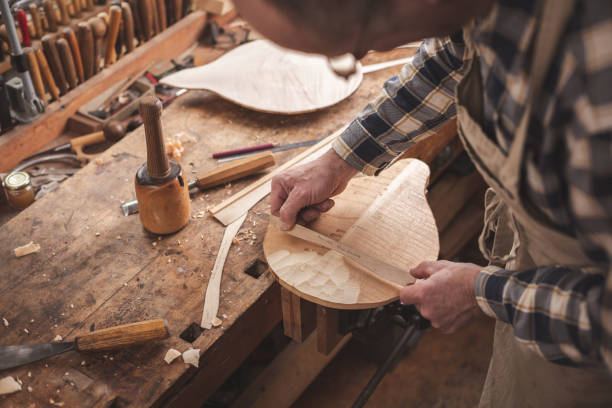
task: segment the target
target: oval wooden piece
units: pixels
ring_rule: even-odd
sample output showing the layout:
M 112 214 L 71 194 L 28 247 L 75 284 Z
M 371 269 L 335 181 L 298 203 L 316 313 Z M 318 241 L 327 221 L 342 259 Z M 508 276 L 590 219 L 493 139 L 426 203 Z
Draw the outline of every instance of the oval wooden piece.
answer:
M 245 108 L 271 113 L 286 114 L 304 113 L 319 110 L 337 104 L 355 92 L 362 81 L 362 73 L 360 64 L 356 74 L 347 79 L 338 76 L 329 68 L 327 58 L 323 56 L 299 53 L 282 48 L 266 40 L 258 40 L 238 47 L 211 63 L 203 66 L 184 70 L 165 77 L 161 82 L 167 85 L 180 88 L 208 90 Z
M 425 197 L 425 190 L 429 174 L 429 167 L 424 163 L 413 158 L 396 163 L 378 177 L 361 177 L 353 179 L 345 191 L 334 199 L 337 205 L 309 227 L 340 242 L 354 250 L 385 262 L 406 272 L 406 281 L 412 280 L 408 272 L 422 261 L 437 260 L 439 249 L 438 233 L 433 215 Z M 270 225 L 263 243 L 264 251 L 270 268 L 282 285 L 302 298 L 321 305 L 338 309 L 362 309 L 382 306 L 399 298 L 398 287 L 373 276 L 351 261 L 334 251 L 291 236 Z

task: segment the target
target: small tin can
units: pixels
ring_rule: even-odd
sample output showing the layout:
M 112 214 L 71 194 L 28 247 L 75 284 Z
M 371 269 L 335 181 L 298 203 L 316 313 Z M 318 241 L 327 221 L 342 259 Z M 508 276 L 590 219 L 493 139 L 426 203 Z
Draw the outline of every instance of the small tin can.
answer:
M 12 207 L 18 210 L 24 209 L 34 202 L 35 198 L 34 188 L 32 186 L 30 177 L 28 173 L 19 171 L 11 173 L 4 178 L 3 185 L 7 200 L 9 204 Z

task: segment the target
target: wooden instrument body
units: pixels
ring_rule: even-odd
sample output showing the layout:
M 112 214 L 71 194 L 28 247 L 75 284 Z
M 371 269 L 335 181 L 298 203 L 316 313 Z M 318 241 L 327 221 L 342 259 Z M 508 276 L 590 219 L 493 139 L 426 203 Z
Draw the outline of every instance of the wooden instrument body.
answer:
M 357 251 L 381 260 L 405 271 L 406 275 L 404 282 L 414 282 L 408 272 L 422 261 L 437 259 L 439 248 L 438 231 L 430 208 L 425 197 L 425 190 L 430 170 L 424 162 L 413 159 L 399 161 L 377 177 L 360 177 L 353 179 L 342 194 L 334 198 L 336 206 L 309 227 L 346 245 Z M 282 285 L 302 298 L 321 305 L 338 309 L 361 309 L 377 307 L 398 299 L 398 284 L 391 284 L 363 270 L 361 266 L 326 248 L 291 236 L 270 225 L 264 243 L 264 251 L 270 267 Z

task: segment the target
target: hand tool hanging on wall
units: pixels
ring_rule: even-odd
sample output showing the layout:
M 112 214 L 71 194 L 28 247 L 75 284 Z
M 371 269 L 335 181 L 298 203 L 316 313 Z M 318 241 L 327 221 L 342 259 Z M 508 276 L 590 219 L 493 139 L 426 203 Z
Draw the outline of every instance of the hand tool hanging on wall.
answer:
M 47 34 L 41 40 L 44 53 L 48 62 L 56 84 L 60 90 L 60 94 L 63 95 L 68 92 L 69 88 L 65 75 L 63 66 L 56 45 L 53 35 Z
M 93 17 L 88 21 L 92 31 L 94 40 L 94 66 L 93 70 L 94 74 L 98 73 L 100 69 L 101 53 L 103 47 L 102 42 L 105 35 L 107 31 L 107 26 L 103 19 L 99 17 Z
M 78 80 L 73 56 L 71 52 L 70 47 L 68 43 L 65 38 L 59 38 L 56 42 L 57 50 L 62 62 L 62 65 L 64 69 L 64 73 L 70 89 L 74 89 L 78 84 Z
M 82 58 L 79 46 L 76 36 L 73 30 L 69 27 L 65 27 L 62 31 L 63 36 L 68 43 L 70 47 L 71 53 L 73 57 L 76 71 L 80 83 L 84 81 L 84 71 L 83 67 Z M 74 1 L 78 3 L 78 0 L 74 0 Z
M 41 18 L 40 13 L 38 7 L 35 3 L 31 3 L 28 7 L 34 28 L 35 28 L 35 34 L 34 38 L 40 39 L 44 34 Z
M 66 4 L 66 0 L 56 0 L 56 4 L 57 4 L 60 11 L 62 25 L 69 25 L 70 23 L 70 17 L 68 11 L 67 5 Z
M 126 51 L 126 53 L 130 53 L 134 48 L 135 44 L 134 43 L 135 32 L 134 31 L 134 20 L 132 12 L 130 5 L 126 1 L 121 3 L 123 25 L 124 27 L 124 40 Z
M 95 51 L 93 34 L 89 23 L 85 22 L 80 22 L 77 26 L 77 33 L 76 33 L 83 69 L 84 80 L 91 78 L 94 74 L 94 60 L 95 62 L 94 53 Z
M 69 351 L 103 351 L 114 350 L 155 340 L 167 338 L 169 334 L 163 319 L 156 319 L 107 328 L 92 332 L 76 337 L 74 341 L 0 347 L 0 370 L 11 368 L 15 367 Z
M 46 96 L 40 69 L 35 53 L 33 49 L 29 47 L 24 48 L 24 52 L 27 56 L 31 75 L 35 91 L 38 97 L 42 100 L 46 102 Z
M 37 47 L 34 51 L 36 58 L 39 67 L 47 89 L 51 95 L 53 99 L 57 100 L 59 97 L 59 89 L 58 89 L 52 74 L 46 58 L 41 47 Z
M 122 13 L 121 8 L 117 6 L 110 6 L 110 21 L 104 47 L 104 62 L 105 67 L 109 66 L 116 61 L 117 56 L 115 46 L 118 36 Z
M 141 26 L 143 34 L 144 42 L 149 40 L 154 36 L 153 29 L 153 17 L 151 5 L 151 0 L 138 0 L 138 8 L 140 16 Z
M 45 13 L 45 18 L 47 22 L 48 26 L 48 31 L 52 32 L 56 32 L 58 29 L 58 25 L 57 16 L 55 12 L 54 5 L 55 4 L 53 0 L 43 0 L 42 3 L 43 9 Z
M 29 72 L 27 56 L 23 52 L 19 42 L 13 19 L 8 2 L 8 0 L 0 0 L 0 6 L 4 23 L 6 27 L 9 42 L 11 49 L 11 63 L 17 74 L 17 77 L 12 79 L 17 79 L 22 83 L 23 111 L 14 111 L 16 120 L 23 123 L 29 123 L 45 110 L 45 105 L 43 101 L 39 99 L 35 93 Z

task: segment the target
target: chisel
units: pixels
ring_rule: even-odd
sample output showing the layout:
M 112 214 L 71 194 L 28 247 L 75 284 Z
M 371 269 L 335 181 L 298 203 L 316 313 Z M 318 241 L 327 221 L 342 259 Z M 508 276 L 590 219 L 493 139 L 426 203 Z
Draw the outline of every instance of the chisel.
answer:
M 48 34 L 42 37 L 42 42 L 43 50 L 52 72 L 55 82 L 59 89 L 61 95 L 64 95 L 69 89 L 68 83 L 65 76 L 64 70 L 53 36 Z
M 58 342 L 0 347 L 0 370 L 12 368 L 70 351 L 106 351 L 118 349 L 151 341 L 167 338 L 169 334 L 163 319 L 150 320 L 113 327 L 100 330 L 76 337 L 74 341 L 64 342 Z
M 91 28 L 93 34 L 94 42 L 94 66 L 94 74 L 98 73 L 100 69 L 100 57 L 102 49 L 102 42 L 105 35 L 107 31 L 107 26 L 103 19 L 99 17 L 92 17 L 88 22 Z
M 157 0 L 148 0 L 150 4 L 152 19 L 153 35 L 156 35 L 160 33 L 160 18 L 157 5 Z
M 94 75 L 94 40 L 92 31 L 88 22 L 80 22 L 77 26 L 77 31 L 76 35 L 83 67 L 84 80 L 88 79 Z
M 47 89 L 51 95 L 53 99 L 57 100 L 60 96 L 59 91 L 49 67 L 48 62 L 41 48 L 37 47 L 34 51 L 38 64 L 40 70 L 45 83 Z
M 238 149 L 214 154 L 213 157 L 223 157 L 216 161 L 220 164 L 225 162 L 229 162 L 243 158 L 248 157 L 255 153 L 252 149 L 251 152 L 246 152 L 244 150 L 250 148 L 245 148 L 243 149 Z M 310 146 L 315 144 L 321 141 L 323 139 L 316 139 L 307 141 L 295 143 L 284 145 L 269 145 L 271 144 L 251 147 L 254 148 L 258 148 L 262 146 L 270 146 L 261 148 L 261 150 L 266 149 L 271 152 L 275 152 L 293 149 L 296 148 Z M 232 155 L 240 152 L 244 152 L 245 154 Z M 232 157 L 225 157 L 230 155 Z
M 165 4 L 165 0 L 155 0 L 157 4 L 157 9 L 159 17 L 159 30 L 160 32 L 166 29 L 167 27 L 167 12 Z
M 134 48 L 134 21 L 130 5 L 126 1 L 121 3 L 122 14 L 124 29 L 124 38 L 126 53 L 130 53 Z
M 61 21 L 62 25 L 69 25 L 70 23 L 70 18 L 65 0 L 57 0 L 57 4 L 61 15 Z
M 23 49 L 24 53 L 28 58 L 29 68 L 33 83 L 36 93 L 41 100 L 46 101 L 46 96 L 42 78 L 39 65 L 37 61 L 35 53 L 32 48 L 28 47 Z
M 114 5 L 110 7 L 110 22 L 108 28 L 108 32 L 106 37 L 106 41 L 104 47 L 104 60 L 105 66 L 109 66 L 116 61 L 117 55 L 115 49 L 115 45 L 118 37 L 120 22 L 121 24 L 122 11 L 120 7 Z
M 51 32 L 56 32 L 58 28 L 58 23 L 54 8 L 54 2 L 51 0 L 43 0 L 42 3 L 43 9 L 45 13 L 46 20 L 48 24 L 48 30 Z
M 40 14 L 39 10 L 36 4 L 32 3 L 28 6 L 28 8 L 32 21 L 33 24 L 35 29 L 35 38 L 40 38 L 42 37 L 44 33 Z
M 140 16 L 141 27 L 144 39 L 144 41 L 150 40 L 153 36 L 153 16 L 151 8 L 151 0 L 138 0 L 138 8 Z
M 27 16 L 24 10 L 19 8 L 15 11 L 15 15 L 22 35 L 22 44 L 25 48 L 31 46 L 31 40 L 27 20 Z
M 77 75 L 80 82 L 84 82 L 84 70 L 82 61 L 82 57 L 80 51 L 76 36 L 73 30 L 69 27 L 65 27 L 62 31 L 63 36 L 68 43 L 73 57 Z M 78 0 L 74 0 L 74 1 L 78 3 Z
M 70 89 L 74 89 L 78 84 L 78 80 L 75 65 L 74 59 L 68 43 L 65 38 L 60 38 L 56 41 L 56 45 L 60 58 L 61 58 L 65 76 L 68 83 Z

